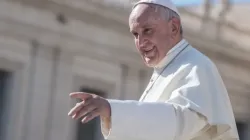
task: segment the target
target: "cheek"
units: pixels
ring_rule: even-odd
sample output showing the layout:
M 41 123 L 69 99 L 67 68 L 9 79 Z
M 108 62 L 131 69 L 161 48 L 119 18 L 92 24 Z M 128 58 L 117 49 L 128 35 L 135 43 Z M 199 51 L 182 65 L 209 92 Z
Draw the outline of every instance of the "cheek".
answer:
M 167 47 L 170 42 L 171 42 L 171 38 L 169 33 L 167 32 L 163 32 L 165 33 L 158 34 L 156 37 L 156 41 L 154 41 L 158 44 L 156 45 L 163 46 Z
M 161 37 L 157 38 L 157 40 L 155 40 L 155 45 L 157 49 L 157 53 L 160 55 L 165 55 L 166 53 L 167 47 L 168 49 L 169 42 L 167 38 L 159 38 Z
M 161 45 L 157 45 L 156 48 L 157 54 L 160 55 L 163 53 L 163 46 Z
M 134 39 L 136 49 L 139 50 L 139 44 L 137 40 L 138 39 Z

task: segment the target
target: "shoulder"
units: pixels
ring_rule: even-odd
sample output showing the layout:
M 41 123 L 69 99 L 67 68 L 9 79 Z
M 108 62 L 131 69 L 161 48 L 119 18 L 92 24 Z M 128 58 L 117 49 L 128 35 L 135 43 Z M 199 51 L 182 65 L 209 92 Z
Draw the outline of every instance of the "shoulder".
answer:
M 210 74 L 214 73 L 218 73 L 218 72 L 217 68 L 211 59 L 207 57 L 207 56 L 191 46 L 189 46 L 178 56 L 176 58 L 172 63 L 168 69 L 165 70 L 167 71 L 171 70 L 171 73 L 175 73 L 175 75 L 179 74 L 186 75 L 190 73 L 195 71 L 198 74 L 203 74 L 210 73 Z
M 214 68 L 215 66 L 214 62 L 208 57 L 204 54 L 200 52 L 200 51 L 196 49 L 191 46 L 190 46 L 180 55 L 181 56 L 177 58 L 177 62 L 181 63 L 179 64 L 181 65 L 186 64 L 192 67 L 197 66 L 195 67 L 208 68 Z

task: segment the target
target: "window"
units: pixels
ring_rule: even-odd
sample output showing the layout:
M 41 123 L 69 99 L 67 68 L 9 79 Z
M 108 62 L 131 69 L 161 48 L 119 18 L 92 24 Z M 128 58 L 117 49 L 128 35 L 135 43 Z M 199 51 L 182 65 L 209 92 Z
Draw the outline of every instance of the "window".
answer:
M 6 117 L 7 116 L 6 113 L 7 113 L 5 108 L 6 104 L 6 95 L 7 95 L 6 93 L 8 89 L 8 81 L 10 78 L 10 73 L 6 71 L 2 70 L 0 70 L 0 139 L 2 140 L 6 139 L 4 137 L 5 132 L 4 127 L 5 129 L 7 124 L 3 122 L 7 119 L 3 117 Z
M 96 118 L 91 121 L 85 124 L 81 123 L 81 120 L 78 120 L 78 126 L 77 124 L 78 129 L 77 134 L 77 140 L 102 140 L 103 138 L 100 129 L 100 118 Z M 80 91 L 84 92 L 88 92 L 91 93 L 96 94 L 103 97 L 105 96 L 105 93 L 99 90 L 86 87 L 82 87 Z

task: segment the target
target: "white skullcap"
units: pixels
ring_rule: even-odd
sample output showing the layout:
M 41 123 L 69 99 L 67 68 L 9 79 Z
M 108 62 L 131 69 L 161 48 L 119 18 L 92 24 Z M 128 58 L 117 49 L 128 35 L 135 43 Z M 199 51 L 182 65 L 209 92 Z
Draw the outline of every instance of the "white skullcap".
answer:
M 154 4 L 162 6 L 170 9 L 175 12 L 180 16 L 179 11 L 178 13 L 177 7 L 173 4 L 171 0 L 142 0 L 138 1 L 138 2 L 134 4 L 133 9 L 139 4 L 144 3 L 150 4 Z

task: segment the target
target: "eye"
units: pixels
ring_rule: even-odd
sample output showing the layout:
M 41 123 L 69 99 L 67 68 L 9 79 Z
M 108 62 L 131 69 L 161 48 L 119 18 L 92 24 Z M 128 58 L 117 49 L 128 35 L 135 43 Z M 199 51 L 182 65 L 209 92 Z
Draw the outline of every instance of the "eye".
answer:
M 137 32 L 130 32 L 134 35 L 133 36 L 137 38 L 138 34 Z
M 146 28 L 144 31 L 145 34 L 151 34 L 152 33 L 152 29 L 150 28 Z

